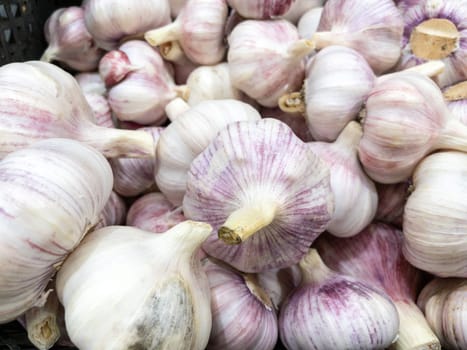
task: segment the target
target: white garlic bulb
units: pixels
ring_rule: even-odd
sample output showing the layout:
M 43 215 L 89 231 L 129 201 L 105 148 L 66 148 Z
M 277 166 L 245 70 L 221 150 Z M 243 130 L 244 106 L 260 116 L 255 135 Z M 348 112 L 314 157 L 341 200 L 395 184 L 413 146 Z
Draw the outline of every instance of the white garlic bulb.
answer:
M 126 213 L 126 205 L 124 201 L 116 192 L 112 191 L 108 200 L 100 214 L 98 222 L 94 229 L 114 225 L 119 225 L 125 223 Z
M 357 234 L 371 223 L 376 213 L 378 202 L 378 197 L 375 184 L 364 172 L 358 159 L 358 147 L 362 134 L 362 128 L 357 122 L 351 121 L 344 129 L 334 143 L 316 142 L 309 143 L 311 150 L 325 162 L 330 167 L 331 182 L 331 186 L 335 199 L 336 197 L 335 207 L 332 219 L 327 228 L 328 232 L 339 237 L 349 237 Z
M 305 39 L 300 39 L 296 28 L 286 20 L 247 20 L 237 25 L 228 37 L 229 48 L 227 60 L 229 65 L 230 75 L 233 85 L 255 100 L 260 104 L 267 107 L 276 107 L 278 98 L 287 92 L 298 90 L 303 82 L 305 70 L 304 59 L 314 48 L 311 42 Z
M 324 0 L 295 0 L 294 2 L 288 11 L 283 17 L 285 19 L 295 24 L 299 21 L 302 16 L 308 11 L 314 8 L 323 6 Z
M 279 318 L 280 336 L 287 349 L 305 349 L 328 350 L 363 349 L 370 350 L 387 348 L 396 340 L 399 326 L 399 320 L 396 308 L 387 295 L 366 283 L 353 278 L 338 274 L 328 268 L 323 262 L 315 249 L 311 249 L 309 253 L 301 260 L 299 264 L 302 271 L 302 280 L 300 286 L 291 293 L 282 306 Z
M 112 174 L 106 159 L 94 149 L 73 140 L 63 139 L 49 139 L 40 141 L 29 147 L 9 154 L 0 163 L 0 219 L 2 230 L 0 237 L 0 323 L 11 321 L 31 307 L 41 305 L 41 301 L 46 295 L 45 289 L 49 281 L 65 258 L 78 244 L 87 232 L 97 223 L 99 214 L 102 210 L 111 192 Z
M 209 224 L 187 221 L 179 224 L 163 235 L 155 235 L 135 228 L 120 226 L 111 226 L 97 230 L 86 236 L 79 246 L 68 258 L 58 273 L 56 283 L 58 296 L 65 309 L 65 318 L 67 331 L 72 342 L 81 350 L 102 349 L 149 349 L 202 350 L 206 347 L 211 329 L 211 317 L 209 288 L 207 278 L 197 257 L 197 249 L 211 232 Z
M 112 50 L 116 48 L 122 40 L 126 37 L 140 34 L 147 30 L 165 25 L 170 22 L 170 6 L 168 0 L 146 1 L 122 0 L 84 0 L 82 4 L 85 14 L 86 27 L 92 35 L 97 44 L 101 47 L 107 50 Z
M 212 101 L 203 101 L 179 116 L 161 132 L 160 138 L 156 150 L 156 164 L 155 181 L 161 192 L 175 205 L 181 206 L 186 189 L 186 181 L 190 165 L 197 155 L 201 153 L 209 144 L 219 131 L 229 124 L 238 121 L 248 120 L 252 121 L 261 119 L 260 115 L 254 108 L 247 104 L 236 100 L 214 100 Z

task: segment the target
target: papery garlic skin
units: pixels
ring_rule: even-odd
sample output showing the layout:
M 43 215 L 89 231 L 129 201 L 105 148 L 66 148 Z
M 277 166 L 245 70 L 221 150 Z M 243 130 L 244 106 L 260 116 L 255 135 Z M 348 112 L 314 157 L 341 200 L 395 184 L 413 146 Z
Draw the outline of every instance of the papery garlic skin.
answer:
M 41 305 L 41 298 L 45 297 L 45 289 L 49 281 L 65 258 L 78 244 L 90 228 L 94 226 L 110 194 L 112 183 L 112 175 L 106 159 L 97 151 L 74 140 L 60 139 L 48 139 L 36 143 L 28 148 L 11 153 L 0 162 L 0 218 L 2 230 L 0 237 L 0 282 L 0 323 L 11 321 L 31 307 Z
M 118 47 L 121 40 L 128 36 L 139 35 L 150 29 L 162 26 L 170 22 L 170 6 L 168 0 L 146 1 L 120 0 L 84 0 L 82 5 L 84 9 L 85 15 L 86 27 L 92 35 L 99 47 L 108 50 L 112 50 Z
M 296 0 L 227 0 L 228 4 L 239 13 L 242 17 L 252 19 L 269 19 L 276 18 L 285 14 L 291 7 Z
M 306 12 L 301 16 L 297 26 L 298 31 L 301 38 L 311 38 L 313 34 L 317 31 L 323 10 L 323 7 L 317 7 L 311 9 Z
M 462 213 L 467 210 L 467 206 L 462 195 L 467 187 L 467 167 L 465 166 L 467 155 L 462 152 L 447 151 L 430 155 L 420 162 L 413 174 L 413 182 L 414 190 L 409 197 L 405 206 L 403 221 L 404 243 L 404 255 L 410 263 L 419 268 L 441 277 L 467 277 L 467 265 L 465 258 L 467 247 L 465 243 L 467 222 Z
M 164 108 L 167 103 L 176 97 L 178 93 L 171 74 L 159 53 L 143 41 L 132 40 L 125 43 L 119 47 L 119 51 L 125 53 L 133 66 L 138 67 L 127 74 L 124 79 L 109 89 L 108 96 L 108 101 L 115 115 L 119 120 L 126 121 L 133 121 L 142 124 L 160 124 L 165 121 Z
M 304 14 L 311 9 L 323 6 L 324 0 L 296 0 L 292 5 L 287 13 L 282 17 L 292 23 L 296 24 L 302 16 Z
M 220 349 L 241 350 L 245 349 L 270 350 L 274 349 L 278 336 L 277 316 L 270 299 L 258 283 L 256 276 L 251 274 L 243 274 L 223 266 L 215 264 L 207 259 L 203 266 L 209 281 L 211 296 L 211 307 L 213 318 L 213 325 L 207 349 L 212 350 Z
M 116 192 L 112 191 L 107 202 L 104 207 L 99 216 L 98 222 L 94 229 L 96 230 L 103 227 L 114 225 L 120 225 L 125 222 L 126 214 L 126 205 L 124 201 Z
M 357 153 L 359 144 L 362 134 L 362 127 L 356 122 L 352 120 L 344 129 L 334 143 L 314 142 L 308 143 L 311 150 L 329 166 L 331 177 L 331 186 L 335 199 L 335 207 L 332 219 L 326 230 L 337 237 L 349 237 L 357 234 L 371 223 L 376 213 L 378 202 L 378 197 L 375 185 L 371 179 L 365 174 L 359 162 Z
M 55 10 L 45 23 L 45 36 L 48 43 L 48 47 L 41 58 L 41 60 L 48 62 L 55 60 L 63 62 L 73 69 L 80 71 L 90 71 L 96 69 L 100 58 L 104 52 L 96 46 L 92 37 L 85 25 L 83 8 L 79 7 L 73 6 L 66 8 L 62 8 Z
M 286 20 L 268 20 L 264 21 L 256 20 L 246 20 L 236 26 L 228 38 L 229 48 L 227 59 L 229 66 L 230 75 L 233 85 L 263 106 L 268 107 L 276 107 L 280 96 L 287 92 L 291 92 L 299 89 L 303 81 L 304 75 L 304 57 L 314 49 L 310 41 L 300 39 L 296 28 Z
M 216 100 L 212 101 L 203 101 L 178 117 L 161 133 L 156 152 L 156 162 L 155 181 L 161 192 L 176 206 L 181 206 L 186 189 L 186 181 L 190 165 L 197 155 L 201 153 L 209 144 L 219 131 L 226 127 L 229 123 L 248 120 L 252 121 L 261 119 L 259 113 L 251 106 L 243 102 L 232 100 Z
M 126 220 L 126 225 L 136 227 L 146 231 L 157 233 L 163 233 L 179 223 L 186 220 L 180 207 L 174 206 L 161 192 L 151 192 L 140 197 L 132 204 L 128 212 Z
M 207 345 L 211 328 L 210 296 L 207 278 L 197 257 L 197 250 L 212 229 L 208 224 L 186 221 L 174 227 L 167 234 L 155 235 L 135 228 L 120 226 L 111 226 L 95 231 L 88 235 L 68 258 L 57 275 L 56 287 L 58 296 L 65 309 L 66 327 L 71 340 L 80 349 L 129 349 L 133 348 L 156 349 L 203 350 Z
M 328 0 L 325 4 L 318 29 L 311 39 L 315 42 L 317 50 L 332 45 L 337 45 L 350 47 L 357 51 L 365 58 L 377 75 L 388 70 L 396 64 L 401 54 L 401 43 L 404 25 L 402 16 L 392 0 L 371 0 L 363 2 L 358 0 Z
M 0 158 L 15 150 L 26 147 L 38 140 L 55 137 L 63 137 L 72 138 L 92 146 L 102 152 L 107 157 L 127 156 L 132 157 L 150 157 L 154 155 L 154 146 L 152 138 L 143 132 L 135 131 L 127 131 L 101 127 L 97 126 L 92 112 L 75 79 L 68 73 L 56 66 L 48 63 L 36 61 L 30 61 L 26 63 L 13 63 L 2 66 L 0 72 Z
M 354 278 L 338 274 L 329 269 L 323 264 L 316 252 L 313 250 L 300 261 L 303 276 L 300 286 L 291 293 L 283 305 L 280 312 L 279 321 L 281 340 L 288 349 L 315 349 L 320 350 L 337 349 L 384 349 L 390 346 L 393 341 L 397 336 L 399 321 L 395 306 L 384 293 Z
M 161 28 L 156 28 L 145 33 L 145 39 L 153 46 L 157 46 L 172 41 L 179 41 L 183 51 L 190 60 L 196 63 L 204 65 L 212 65 L 221 62 L 224 56 L 226 48 L 224 42 L 224 28 L 228 12 L 228 8 L 226 0 L 188 0 L 185 5 L 181 10 L 174 22 Z
M 287 125 L 274 119 L 263 119 L 258 121 L 238 122 L 230 124 L 218 133 L 208 146 L 191 164 L 188 176 L 186 193 L 183 200 L 183 211 L 187 218 L 209 222 L 215 230 L 203 245 L 203 249 L 210 255 L 226 262 L 243 272 L 261 272 L 269 269 L 287 267 L 297 262 L 307 251 L 310 244 L 325 230 L 333 214 L 334 200 L 330 186 L 329 169 L 306 145 L 296 137 Z

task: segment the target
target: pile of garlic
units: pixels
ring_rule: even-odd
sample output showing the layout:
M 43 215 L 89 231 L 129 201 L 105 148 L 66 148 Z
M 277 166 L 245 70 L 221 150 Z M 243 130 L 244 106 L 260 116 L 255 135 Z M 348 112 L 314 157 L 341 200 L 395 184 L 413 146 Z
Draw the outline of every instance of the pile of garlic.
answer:
M 0 66 L 0 239 L 0 324 L 18 320 L 37 349 L 46 350 L 58 343 L 83 350 L 108 349 L 272 350 L 277 348 L 329 350 L 380 349 L 465 349 L 467 345 L 467 296 L 467 202 L 461 198 L 467 187 L 467 80 L 467 0 L 169 0 L 147 1 L 119 0 L 84 0 L 81 7 L 57 9 L 44 26 L 48 46 L 41 60 Z

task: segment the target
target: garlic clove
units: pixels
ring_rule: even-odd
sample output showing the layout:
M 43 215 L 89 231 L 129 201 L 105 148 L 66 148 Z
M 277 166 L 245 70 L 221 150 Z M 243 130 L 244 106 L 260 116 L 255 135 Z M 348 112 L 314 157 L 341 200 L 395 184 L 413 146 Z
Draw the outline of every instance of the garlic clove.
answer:
M 336 199 L 334 211 L 332 218 L 326 230 L 337 237 L 349 237 L 357 234 L 371 223 L 376 213 L 378 202 L 378 197 L 375 185 L 371 179 L 365 174 L 358 159 L 358 147 L 362 134 L 362 128 L 356 121 L 350 121 L 340 134 L 334 143 L 316 142 L 309 143 L 310 149 L 330 167 L 330 178 L 333 194 Z
M 269 269 L 287 267 L 297 262 L 306 252 L 309 246 L 327 226 L 333 212 L 334 200 L 330 186 L 329 169 L 307 146 L 297 138 L 286 124 L 273 119 L 263 119 L 258 121 L 248 121 L 232 123 L 218 133 L 207 148 L 191 163 L 187 181 L 187 189 L 183 201 L 183 211 L 187 218 L 209 222 L 215 230 L 203 245 L 203 249 L 210 255 L 226 262 L 243 272 L 259 272 Z
M 177 117 L 161 134 L 156 151 L 156 160 L 155 181 L 161 192 L 176 206 L 181 206 L 186 189 L 186 181 L 191 162 L 206 148 L 217 133 L 229 124 L 237 121 L 258 120 L 262 117 L 253 107 L 243 102 L 232 100 L 215 100 L 213 101 L 203 101 Z
M 314 48 L 311 42 L 305 39 L 300 39 L 296 28 L 286 20 L 268 20 L 264 21 L 254 20 L 247 20 L 237 25 L 228 37 L 229 49 L 227 58 L 232 84 L 263 106 L 268 107 L 276 107 L 278 98 L 285 93 L 298 89 L 302 84 L 304 76 L 304 59 Z
M 289 295 L 281 309 L 279 318 L 280 336 L 287 349 L 384 349 L 390 346 L 397 336 L 399 325 L 397 310 L 387 295 L 356 279 L 335 273 L 324 265 L 316 250 L 312 249 L 300 260 L 300 266 L 302 273 L 302 281 L 299 287 Z
M 208 224 L 190 221 L 185 221 L 174 227 L 165 234 L 155 235 L 135 228 L 119 226 L 112 226 L 100 229 L 89 234 L 68 258 L 58 273 L 56 285 L 58 296 L 65 309 L 66 327 L 71 340 L 79 349 L 128 349 L 133 348 L 156 349 L 184 349 L 203 350 L 207 345 L 211 328 L 210 294 L 207 278 L 197 257 L 198 248 L 212 230 Z
M 127 225 L 139 228 L 146 231 L 157 233 L 162 233 L 167 231 L 174 226 L 181 222 L 186 220 L 182 212 L 181 207 L 174 206 L 162 193 L 156 192 L 151 192 L 140 197 L 130 207 L 126 220 Z
M 295 0 L 231 0 L 227 0 L 228 5 L 238 12 L 242 17 L 250 19 L 271 19 L 276 18 L 285 14 L 291 7 Z
M 295 24 L 299 22 L 300 18 L 308 11 L 314 8 L 323 6 L 324 0 L 295 0 L 291 7 L 283 17 L 285 19 Z
M 125 222 L 126 212 L 126 205 L 124 201 L 116 192 L 112 191 L 108 200 L 99 216 L 98 222 L 94 229 L 98 229 L 104 227 L 114 225 L 120 225 Z
M 41 306 L 45 301 L 48 293 L 45 289 L 49 281 L 65 258 L 79 243 L 86 233 L 97 223 L 99 214 L 102 210 L 110 194 L 112 183 L 112 173 L 106 159 L 93 148 L 70 139 L 50 139 L 40 141 L 29 147 L 9 154 L 0 163 L 0 200 L 2 233 L 0 237 L 0 302 L 0 324 L 14 319 L 33 306 Z

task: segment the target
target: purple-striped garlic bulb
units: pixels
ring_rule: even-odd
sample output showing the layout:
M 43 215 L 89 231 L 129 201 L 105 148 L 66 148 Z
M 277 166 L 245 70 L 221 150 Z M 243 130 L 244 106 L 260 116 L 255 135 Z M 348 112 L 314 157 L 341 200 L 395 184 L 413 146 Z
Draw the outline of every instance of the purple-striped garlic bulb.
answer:
M 401 54 L 401 43 L 404 25 L 402 15 L 392 0 L 369 0 L 365 1 L 355 0 L 329 0 L 325 3 L 318 30 L 311 38 L 317 50 L 327 46 L 336 45 L 350 47 L 359 52 L 367 61 L 373 70 L 377 74 L 387 71 L 397 63 Z
M 127 210 L 126 209 L 126 205 L 124 201 L 116 192 L 112 191 L 107 202 L 99 215 L 99 219 L 97 224 L 94 229 L 96 230 L 103 227 L 115 225 L 121 225 L 125 223 Z
M 119 194 L 125 197 L 129 197 L 138 195 L 155 187 L 154 174 L 155 162 L 155 158 L 141 158 L 143 159 L 119 157 L 121 158 L 113 158 L 109 160 L 114 176 L 114 182 L 113 189 Z M 139 129 L 151 135 L 153 139 L 156 148 L 160 135 L 164 128 L 160 127 L 147 127 Z
M 443 348 L 461 350 L 467 348 L 467 280 L 463 279 L 447 278 L 448 279 L 436 278 L 424 287 L 418 298 L 418 304 L 425 314 L 425 317 L 442 344 Z
M 277 119 L 283 122 L 288 125 L 301 140 L 305 142 L 309 142 L 313 141 L 311 134 L 304 118 L 297 112 L 286 112 L 277 107 L 275 108 L 269 108 L 263 107 L 259 110 L 263 118 L 272 118 Z
M 65 258 L 79 243 L 84 236 L 98 221 L 98 217 L 110 195 L 112 183 L 112 173 L 107 161 L 100 153 L 93 148 L 70 139 L 49 139 L 37 142 L 27 148 L 11 153 L 0 162 L 0 219 L 2 230 L 0 237 L 1 252 L 0 257 L 0 281 L 0 323 L 5 323 L 14 319 L 33 306 L 42 306 L 47 296 L 46 287 L 49 281 Z
M 221 62 L 224 56 L 226 48 L 224 41 L 224 29 L 228 12 L 228 8 L 226 0 L 188 0 L 175 20 L 171 23 L 162 27 L 147 31 L 144 36 L 147 42 L 153 46 L 158 46 L 165 43 L 173 41 L 178 41 L 187 57 L 193 62 L 205 65 L 212 65 Z
M 411 176 L 416 165 L 421 160 L 428 154 L 438 149 L 449 149 L 467 151 L 467 127 L 450 114 L 439 88 L 432 80 L 420 74 L 405 72 L 399 72 L 380 78 L 366 100 L 366 111 L 363 123 L 363 135 L 359 147 L 359 157 L 366 173 L 374 180 L 381 183 L 396 183 L 404 181 Z
M 193 106 L 202 101 L 211 100 L 229 99 L 242 100 L 243 96 L 242 92 L 233 86 L 230 77 L 228 65 L 227 62 L 212 66 L 202 66 L 195 69 L 189 75 L 186 83 L 187 89 L 187 101 L 189 105 Z
M 97 126 L 92 111 L 85 99 L 76 80 L 69 74 L 55 65 L 38 61 L 30 61 L 26 63 L 13 63 L 5 65 L 0 68 L 0 158 L 13 151 L 27 146 L 41 139 L 60 137 L 72 138 L 96 148 L 107 157 L 154 157 L 154 143 L 151 136 L 141 131 L 120 130 Z
M 301 38 L 311 38 L 314 34 L 317 31 L 323 10 L 323 7 L 316 7 L 309 10 L 302 15 L 297 25 L 298 32 Z
M 111 226 L 102 228 L 87 235 L 76 250 L 69 256 L 57 274 L 56 285 L 57 294 L 65 310 L 66 327 L 70 338 L 78 349 L 181 349 L 204 350 L 208 342 L 211 328 L 210 292 L 207 277 L 198 258 L 199 247 L 212 230 L 207 223 L 184 221 L 163 234 L 158 235 L 127 226 Z
M 280 310 L 281 306 L 290 293 L 300 284 L 301 278 L 301 273 L 298 265 L 295 264 L 286 268 L 266 270 L 257 274 L 258 281 L 261 286 L 269 296 L 276 310 Z
M 100 57 L 103 55 L 104 51 L 97 47 L 91 35 L 88 31 L 85 25 L 83 8 L 74 6 L 55 10 L 46 22 L 44 27 L 45 37 L 49 45 L 41 57 L 42 61 L 50 62 L 56 60 L 64 63 L 73 69 L 80 71 L 91 71 L 97 68 Z
M 259 284 L 257 275 L 239 272 L 229 267 L 216 264 L 207 258 L 202 265 L 207 275 L 210 287 L 211 297 L 212 328 L 207 350 L 242 350 L 246 349 L 265 350 L 274 350 L 278 336 L 278 326 L 276 312 L 270 298 Z
M 155 181 L 161 192 L 176 206 L 181 206 L 185 194 L 187 177 L 192 162 L 209 144 L 216 136 L 219 131 L 225 128 L 228 124 L 239 121 L 255 121 L 262 118 L 254 108 L 247 104 L 236 100 L 214 100 L 201 102 L 180 115 L 162 131 L 156 149 L 156 162 Z
M 123 64 L 107 64 L 105 57 L 113 52 L 108 53 L 102 60 L 99 68 L 102 77 L 109 87 L 108 96 L 108 101 L 116 117 L 123 121 L 133 121 L 142 124 L 162 124 L 165 120 L 164 107 L 171 100 L 183 93 L 183 89 L 175 85 L 171 72 L 158 52 L 143 41 L 132 40 L 125 43 L 119 47 L 118 51 L 123 53 L 127 58 L 132 68 L 121 74 L 114 74 L 122 71 Z M 109 86 L 108 81 L 117 82 L 113 85 Z M 116 72 L 111 68 L 115 66 Z M 118 76 L 120 79 L 110 77 Z M 115 60 L 110 56 L 109 59 Z
M 403 241 L 402 232 L 394 227 L 381 223 L 373 223 L 357 235 L 349 238 L 338 238 L 328 234 L 321 235 L 314 245 L 319 252 L 325 264 L 330 268 L 340 273 L 351 276 L 376 288 L 384 290 L 395 304 L 399 314 L 400 325 L 398 339 L 391 349 L 397 350 L 420 349 L 432 349 L 441 350 L 438 340 L 430 328 L 421 311 L 415 303 L 418 294 L 424 282 L 424 277 L 421 271 L 412 266 L 404 257 L 402 251 Z
M 228 37 L 229 49 L 227 58 L 232 84 L 239 89 L 265 107 L 277 107 L 279 96 L 299 89 L 304 79 L 305 67 L 304 59 L 313 49 L 312 43 L 305 39 L 300 39 L 296 28 L 286 20 L 247 20 L 237 25 Z
M 441 277 L 467 277 L 467 262 L 465 258 L 467 251 L 467 220 L 462 213 L 467 209 L 467 204 L 462 196 L 467 188 L 467 154 L 463 152 L 446 151 L 432 154 L 421 161 L 417 166 L 412 176 L 413 190 L 407 200 L 404 210 L 403 222 L 404 244 L 404 255 L 411 264 L 421 269 Z
M 383 184 L 377 183 L 376 187 L 378 195 L 378 206 L 375 217 L 376 220 L 402 228 L 402 220 L 405 203 L 410 192 L 412 190 L 410 181 L 404 181 L 404 182 L 393 184 Z
M 357 122 L 351 121 L 343 130 L 335 142 L 331 143 L 319 142 L 313 142 L 309 143 L 310 149 L 330 167 L 330 174 L 331 188 L 335 199 L 334 212 L 331 220 L 327 228 L 328 232 L 339 237 L 349 237 L 357 234 L 371 223 L 376 213 L 378 202 L 378 197 L 375 184 L 364 172 L 358 159 L 358 147 L 362 134 L 362 128 Z
M 467 3 L 463 0 L 458 1 L 444 0 L 421 0 L 412 5 L 408 4 L 402 5 L 410 1 L 401 2 L 405 24 L 402 45 L 402 56 L 397 68 L 398 70 L 416 65 L 429 60 L 442 60 L 446 66 L 444 72 L 438 76 L 436 81 L 442 87 L 467 79 L 467 38 Z
M 273 19 L 285 15 L 292 5 L 296 0 L 227 0 L 228 4 L 238 13 L 244 18 L 253 19 Z
M 323 6 L 324 0 L 295 0 L 292 5 L 282 18 L 283 18 L 295 24 L 299 22 L 300 18 L 308 11 L 314 8 Z
M 444 90 L 443 95 L 447 104 L 448 108 L 452 115 L 454 117 L 460 121 L 465 125 L 467 125 L 467 81 L 465 81 L 452 86 L 451 86 Z
M 131 205 L 127 215 L 126 222 L 127 225 L 139 228 L 146 231 L 157 233 L 162 233 L 167 231 L 174 226 L 179 223 L 186 220 L 182 212 L 181 207 L 175 207 L 161 192 L 151 192 L 140 197 Z
M 170 5 L 168 0 L 146 1 L 122 0 L 84 0 L 82 5 L 84 9 L 86 26 L 89 31 L 92 35 L 98 46 L 108 50 L 116 49 L 125 38 L 142 35 L 145 31 L 165 25 L 170 22 Z
M 396 339 L 399 327 L 399 320 L 397 311 L 394 305 L 385 293 L 358 279 L 336 273 L 326 266 L 315 249 L 310 249 L 307 255 L 303 257 L 299 264 L 302 274 L 302 279 L 300 284 L 289 296 L 281 307 L 279 318 L 280 337 L 287 349 L 314 349 L 318 350 L 339 349 L 363 349 L 368 350 L 388 348 Z
M 238 122 L 230 124 L 218 133 L 205 150 L 191 163 L 183 205 L 184 214 L 188 218 L 210 223 L 214 230 L 203 245 L 203 249 L 210 255 L 226 262 L 243 272 L 260 272 L 270 269 L 286 267 L 298 262 L 307 251 L 311 243 L 325 230 L 331 219 L 334 207 L 334 199 L 330 184 L 330 176 L 328 166 L 312 152 L 308 145 L 301 141 L 286 124 L 274 119 L 264 119 L 257 121 Z

